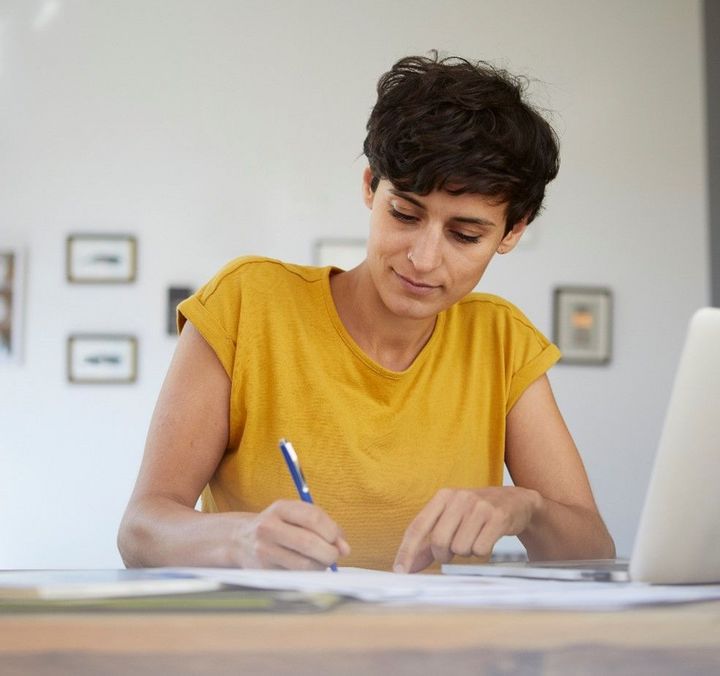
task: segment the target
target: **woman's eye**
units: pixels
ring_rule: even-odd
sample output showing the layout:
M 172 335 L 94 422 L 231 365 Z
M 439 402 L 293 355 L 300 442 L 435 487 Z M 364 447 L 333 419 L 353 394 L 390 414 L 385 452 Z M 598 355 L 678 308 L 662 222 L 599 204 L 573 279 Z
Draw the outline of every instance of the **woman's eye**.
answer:
M 468 235 L 458 231 L 451 231 L 456 240 L 462 243 L 472 243 L 470 244 L 478 243 L 480 236 Z
M 408 214 L 405 214 L 391 207 L 389 213 L 395 218 L 400 221 L 404 223 L 414 223 L 417 219 L 416 217 Z

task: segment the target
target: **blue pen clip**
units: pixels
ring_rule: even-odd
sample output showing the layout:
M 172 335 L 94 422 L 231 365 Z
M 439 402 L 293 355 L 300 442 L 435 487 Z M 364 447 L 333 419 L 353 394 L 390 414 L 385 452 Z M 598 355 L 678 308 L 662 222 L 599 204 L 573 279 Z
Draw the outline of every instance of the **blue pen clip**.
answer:
M 314 504 L 308 486 L 301 469 L 298 457 L 290 441 L 280 438 L 279 445 L 300 498 L 303 502 Z M 334 563 L 329 566 L 333 572 L 337 572 L 337 566 Z

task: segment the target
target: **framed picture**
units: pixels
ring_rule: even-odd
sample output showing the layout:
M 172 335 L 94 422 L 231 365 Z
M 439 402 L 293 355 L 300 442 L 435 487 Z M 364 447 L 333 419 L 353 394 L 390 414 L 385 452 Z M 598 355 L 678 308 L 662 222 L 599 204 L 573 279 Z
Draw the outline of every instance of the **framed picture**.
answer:
M 166 327 L 167 335 L 177 336 L 177 306 L 194 292 L 190 287 L 169 287 L 167 291 Z
M 127 235 L 83 235 L 78 234 L 68 236 L 66 248 L 66 273 L 68 281 L 72 283 L 127 283 L 135 281 L 137 265 L 137 245 L 135 237 Z
M 69 382 L 79 384 L 118 384 L 135 382 L 137 377 L 137 339 L 133 336 L 115 335 L 77 334 L 69 336 L 67 343 L 67 369 Z
M 0 362 L 20 362 L 21 352 L 22 305 L 23 255 L 19 249 L 7 248 L 0 246 Z
M 612 315 L 612 294 L 609 289 L 596 287 L 557 287 L 554 292 L 553 315 L 554 341 L 563 354 L 562 363 L 601 365 L 609 363 L 611 355 Z
M 331 265 L 339 268 L 343 270 L 349 270 L 357 266 L 365 259 L 367 251 L 367 241 L 363 239 L 341 238 L 322 238 L 315 241 L 313 261 L 315 265 L 322 267 Z

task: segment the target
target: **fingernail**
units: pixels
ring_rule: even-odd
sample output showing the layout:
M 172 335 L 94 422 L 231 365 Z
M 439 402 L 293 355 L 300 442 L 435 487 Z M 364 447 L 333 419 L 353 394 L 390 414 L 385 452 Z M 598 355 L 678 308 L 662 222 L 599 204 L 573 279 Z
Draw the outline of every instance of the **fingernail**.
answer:
M 401 564 L 395 564 L 393 568 L 394 572 L 397 573 L 402 574 L 406 572 L 404 566 Z

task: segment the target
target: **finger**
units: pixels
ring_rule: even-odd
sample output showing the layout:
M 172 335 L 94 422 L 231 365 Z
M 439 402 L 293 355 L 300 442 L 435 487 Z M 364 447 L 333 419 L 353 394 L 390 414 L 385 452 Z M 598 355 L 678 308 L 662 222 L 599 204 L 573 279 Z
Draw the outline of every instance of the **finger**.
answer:
M 305 557 L 300 554 L 277 543 L 267 543 L 263 542 L 256 545 L 256 559 L 260 567 L 266 569 L 307 570 L 324 570 L 327 566 L 313 559 Z
M 341 540 L 346 544 L 340 527 L 322 509 L 315 505 L 297 500 L 281 500 L 275 502 L 269 509 L 284 521 L 295 525 L 315 533 L 329 543 L 335 543 Z
M 480 533 L 491 515 L 492 510 L 492 506 L 488 503 L 482 500 L 476 500 L 471 510 L 465 514 L 462 522 L 456 532 L 451 545 L 452 552 L 456 555 L 461 556 L 470 556 L 473 552 L 473 547 Z
M 285 521 L 276 513 L 264 513 L 257 523 L 254 548 L 254 557 L 259 560 L 265 565 L 275 561 L 267 557 L 276 553 L 275 546 L 292 551 L 305 559 L 310 560 L 322 567 L 326 567 L 336 562 L 340 555 L 340 550 L 333 544 L 328 542 L 312 531 Z
M 428 539 L 429 535 L 443 511 L 447 497 L 447 492 L 441 489 L 428 503 L 413 520 L 406 530 L 396 556 L 393 568 L 397 573 L 414 572 L 427 566 L 433 560 Z
M 349 544 L 343 536 L 338 539 L 334 544 L 338 548 L 339 552 L 340 558 L 347 557 L 351 552 L 351 548 Z
M 340 549 L 334 544 L 326 541 L 315 533 L 304 528 L 287 524 L 282 533 L 282 539 L 277 542 L 283 546 L 308 559 L 313 560 L 325 567 L 337 562 L 341 555 Z
M 490 559 L 494 546 L 501 537 L 507 534 L 506 520 L 503 514 L 494 513 L 491 518 L 487 521 L 473 544 L 472 551 L 473 555 L 486 560 Z
M 460 492 L 455 492 L 447 502 L 443 511 L 429 535 L 430 546 L 434 560 L 444 563 L 450 562 L 454 555 L 452 544 L 458 530 L 463 523 L 469 506 L 468 498 L 475 499 L 473 495 Z

